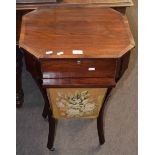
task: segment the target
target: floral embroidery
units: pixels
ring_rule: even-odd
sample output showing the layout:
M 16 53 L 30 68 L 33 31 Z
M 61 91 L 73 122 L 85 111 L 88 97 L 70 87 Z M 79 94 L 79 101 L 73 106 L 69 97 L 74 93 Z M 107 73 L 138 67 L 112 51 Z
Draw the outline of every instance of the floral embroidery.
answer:
M 86 115 L 93 114 L 93 113 L 96 108 L 95 99 L 91 98 L 89 93 L 88 91 L 84 91 L 80 92 L 78 90 L 74 93 L 76 94 L 63 94 L 59 92 L 58 91 L 58 95 L 56 99 L 56 104 L 60 111 L 61 111 L 61 115 L 64 116 L 66 115 L 68 117 L 80 117 Z

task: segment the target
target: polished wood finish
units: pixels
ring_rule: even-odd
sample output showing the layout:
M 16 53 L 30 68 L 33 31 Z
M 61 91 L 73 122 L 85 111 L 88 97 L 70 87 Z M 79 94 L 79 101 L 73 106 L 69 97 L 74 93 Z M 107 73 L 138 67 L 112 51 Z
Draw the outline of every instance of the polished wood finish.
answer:
M 134 43 L 129 27 L 128 22 L 125 15 L 122 15 L 118 12 L 112 9 L 108 8 L 92 8 L 70 7 L 58 7 L 60 8 L 45 9 L 41 9 L 36 12 L 36 10 L 24 16 L 22 24 L 22 28 L 20 38 L 20 46 L 34 55 L 38 58 L 99 58 L 119 58 L 134 47 Z M 72 54 L 72 50 L 83 50 L 83 54 L 75 55 L 77 54 Z M 46 51 L 50 51 L 48 50 L 53 50 L 53 54 L 46 55 Z M 56 53 L 61 52 L 59 51 L 65 52 L 61 56 Z
M 133 4 L 132 0 L 64 0 L 62 1 L 66 4 L 102 4 L 102 5 L 110 7 L 115 6 L 132 6 Z
M 116 67 L 116 60 L 112 59 L 95 59 L 95 61 L 92 57 L 92 59 L 80 59 L 82 60 L 74 59 L 66 59 L 68 60 L 60 59 L 56 59 L 49 61 L 50 60 L 42 61 L 41 62 L 41 68 L 43 76 L 43 78 L 47 79 L 48 78 L 104 78 L 114 78 Z M 95 70 L 91 71 L 89 69 L 91 68 L 95 68 Z
M 102 145 L 105 142 L 103 126 L 104 125 L 103 118 L 104 109 L 110 93 L 112 89 L 127 69 L 130 55 L 130 51 L 134 46 L 134 41 L 131 34 L 127 19 L 124 13 L 122 13 L 110 8 L 90 7 L 92 8 L 69 6 L 65 7 L 56 7 L 40 9 L 36 10 L 24 15 L 22 25 L 19 44 L 25 54 L 26 67 L 27 69 L 38 83 L 43 95 L 45 95 L 45 105 L 43 115 L 45 119 L 48 114 L 49 122 L 49 131 L 47 147 L 53 150 L 56 121 L 52 115 L 52 109 L 49 108 L 49 104 L 46 100 L 47 96 L 45 93 L 46 88 L 61 88 L 67 87 L 69 88 L 94 87 L 98 88 L 103 87 L 108 88 L 108 91 L 97 120 L 97 126 L 100 144 Z M 73 54 L 72 50 L 82 50 L 83 54 Z M 50 51 L 54 52 L 51 54 L 45 54 Z M 89 70 L 89 68 L 93 68 L 93 70 Z
M 56 7 L 67 6 L 73 6 L 77 5 L 83 7 L 92 7 L 90 6 L 99 7 L 112 7 L 116 10 L 124 14 L 125 14 L 126 8 L 128 6 L 132 6 L 133 4 L 131 0 L 109 0 L 97 0 L 99 1 L 93 0 L 72 0 L 49 0 L 17 0 L 16 3 L 16 30 L 17 54 L 17 60 L 18 60 L 17 64 L 18 64 L 17 71 L 16 71 L 18 76 L 16 77 L 21 77 L 22 69 L 22 65 L 20 66 L 18 65 L 22 64 L 22 51 L 19 50 L 18 44 L 21 27 L 22 16 L 27 13 L 39 7 L 43 7 L 48 6 L 52 7 L 58 6 Z M 22 90 L 22 83 L 21 78 L 17 78 L 17 92 L 16 96 L 17 100 L 17 107 L 21 107 L 22 104 L 24 99 L 23 98 L 24 95 Z M 21 69 L 18 70 L 18 67 L 19 68 Z M 23 93 L 19 93 L 19 92 L 21 92 Z
M 37 9 L 38 7 L 55 6 L 53 7 L 58 6 L 56 7 L 63 6 L 74 6 L 91 7 L 92 5 L 96 7 L 127 7 L 133 6 L 133 4 L 132 0 L 17 0 L 16 7 L 17 10 L 33 9 Z
M 102 78 L 91 78 L 93 77 L 87 78 L 55 78 L 57 79 L 47 78 L 43 78 L 43 85 L 45 88 L 56 87 L 60 88 L 63 87 L 67 88 L 68 87 L 99 87 L 97 88 L 104 87 L 115 87 L 117 81 L 121 78 L 128 67 L 129 60 L 130 56 L 130 51 L 127 52 L 127 53 L 120 58 L 116 59 L 116 67 L 117 65 L 115 72 L 114 77 Z M 50 73 L 49 76 L 50 77 Z M 44 75 L 42 76 L 44 77 Z M 47 75 L 45 76 L 47 77 Z M 104 70 L 103 71 L 104 73 Z
M 125 14 L 126 8 L 127 7 L 132 6 L 133 4 L 132 0 L 16 0 L 16 11 L 17 9 L 16 18 L 17 16 L 16 21 L 16 33 L 17 51 L 17 55 L 19 55 L 17 61 L 18 59 L 17 65 L 22 64 L 22 56 L 21 58 L 22 53 L 19 48 L 18 45 L 19 37 L 20 33 L 22 16 L 27 13 L 31 11 L 40 7 L 53 7 L 58 6 L 56 7 L 67 6 L 78 6 L 76 5 L 83 7 L 112 7 L 116 10 L 124 14 Z M 22 105 L 23 101 L 23 96 L 25 95 L 20 95 L 24 93 L 20 93 L 18 92 L 23 92 L 22 89 L 22 82 L 19 80 L 22 78 L 17 78 L 17 89 L 21 88 L 19 89 L 21 90 L 17 90 L 17 98 L 18 106 L 16 107 L 22 107 L 18 105 Z M 22 73 L 22 67 L 21 65 L 19 71 L 18 72 L 19 65 L 17 68 L 18 75 Z M 19 81 L 21 82 L 18 82 Z
M 52 7 L 52 5 L 61 1 L 63 0 L 16 0 L 16 10 L 24 10 L 35 9 L 39 7 L 42 7 L 51 5 Z
M 87 87 L 90 88 L 95 87 L 99 88 L 106 87 L 115 87 L 116 83 L 115 80 L 114 80 L 110 78 L 73 78 L 75 79 L 71 78 L 66 78 L 68 79 L 43 79 L 43 87 L 48 88 L 52 87 L 55 88 L 68 88 L 72 87 L 77 88 L 83 88 Z
M 21 30 L 22 16 L 29 12 L 33 10 L 34 9 L 30 9 L 28 10 L 16 10 L 16 42 L 18 46 L 18 44 Z
M 19 4 L 28 4 L 26 5 L 30 4 L 43 3 L 50 3 L 54 2 L 53 3 L 58 1 L 56 0 L 16 0 L 16 3 Z
M 60 7 L 58 8 L 46 9 L 41 9 L 32 12 L 24 16 L 22 24 L 22 28 L 20 38 L 20 46 L 38 60 L 40 64 L 43 81 L 43 87 L 87 87 L 114 87 L 117 80 L 121 77 L 123 68 L 122 67 L 126 61 L 125 55 L 134 47 L 134 41 L 132 37 L 126 17 L 126 16 L 110 8 L 98 8 L 94 7 L 92 8 L 70 7 Z M 83 50 L 83 54 L 73 54 L 72 50 Z M 32 74 L 35 74 L 35 67 L 33 67 L 33 62 L 29 68 L 34 68 Z M 52 51 L 52 54 L 46 54 L 47 51 Z M 90 72 L 89 68 L 94 68 L 94 70 Z M 59 56 L 58 52 L 64 53 Z M 78 22 L 78 26 L 74 24 Z

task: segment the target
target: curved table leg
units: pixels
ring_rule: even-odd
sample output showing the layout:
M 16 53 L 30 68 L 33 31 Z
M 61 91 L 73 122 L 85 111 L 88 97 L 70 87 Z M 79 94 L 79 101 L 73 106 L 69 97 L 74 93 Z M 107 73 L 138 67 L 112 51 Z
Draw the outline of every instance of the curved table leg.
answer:
M 47 103 L 48 102 L 45 102 L 44 107 L 42 114 L 42 117 L 45 119 L 47 119 L 48 112 L 49 106 Z
M 28 56 L 26 52 L 24 52 L 25 56 L 26 67 L 27 69 L 31 74 L 33 78 L 40 90 L 45 102 L 44 107 L 44 109 L 42 115 L 44 119 L 46 119 L 48 115 L 49 129 L 49 131 L 47 147 L 49 150 L 54 151 L 53 145 L 54 145 L 55 130 L 56 126 L 57 120 L 52 117 L 52 109 L 51 111 L 50 106 L 47 94 L 46 89 L 42 87 L 42 81 L 40 74 L 40 67 L 38 61 L 35 60 L 31 57 Z M 29 65 L 30 64 L 32 65 Z M 32 66 L 34 67 L 31 67 Z M 36 70 L 33 70 L 34 69 Z
M 99 139 L 100 145 L 104 144 L 105 140 L 104 133 L 103 125 L 104 121 L 103 123 L 103 117 L 105 106 L 105 105 L 107 102 L 109 98 L 110 93 L 112 89 L 110 88 L 108 88 L 105 98 L 105 100 L 103 102 L 101 109 L 99 113 L 99 115 L 97 119 L 97 127 Z
M 33 57 L 29 54 L 23 49 L 22 50 L 24 53 L 25 62 L 27 71 L 29 72 L 36 83 L 43 97 L 45 105 L 44 103 L 44 107 L 42 115 L 44 119 L 46 119 L 48 114 L 49 104 L 48 95 L 47 97 L 46 89 L 42 87 L 42 78 L 40 69 L 40 65 L 37 59 Z
M 48 139 L 47 148 L 52 151 L 54 151 L 55 150 L 53 146 L 54 144 L 55 132 L 56 128 L 57 120 L 52 117 L 52 112 L 50 108 L 48 97 L 46 91 L 46 89 L 42 87 L 42 81 L 39 79 L 34 78 L 34 79 L 38 86 L 43 96 L 45 102 L 44 109 L 42 115 L 44 119 L 46 119 L 48 115 L 49 129 Z
M 49 105 L 49 101 L 47 96 L 46 89 L 42 87 L 42 81 L 38 79 L 36 79 L 34 78 L 35 81 L 39 88 L 41 92 L 45 102 L 44 107 L 42 114 L 43 118 L 46 119 L 47 119 L 48 113 L 50 106 Z
M 23 55 L 21 51 L 20 50 L 18 45 L 16 45 L 16 107 L 18 107 L 18 108 L 22 106 L 24 101 L 24 94 L 22 88 L 22 68 L 23 64 L 22 61 Z
M 52 117 L 52 113 L 50 109 L 49 110 L 48 114 L 49 128 L 49 132 L 48 137 L 47 148 L 52 151 L 53 151 L 56 149 L 52 146 L 54 146 L 54 141 L 56 128 L 57 120 Z

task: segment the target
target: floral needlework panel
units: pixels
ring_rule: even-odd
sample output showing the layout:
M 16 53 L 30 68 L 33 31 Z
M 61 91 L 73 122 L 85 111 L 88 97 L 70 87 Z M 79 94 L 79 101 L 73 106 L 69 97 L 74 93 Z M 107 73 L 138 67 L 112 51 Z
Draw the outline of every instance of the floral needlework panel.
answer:
M 58 119 L 77 118 L 97 118 L 103 102 L 107 89 L 108 88 L 50 88 L 46 90 L 48 91 L 47 92 L 50 103 L 50 105 L 53 111 L 53 117 Z

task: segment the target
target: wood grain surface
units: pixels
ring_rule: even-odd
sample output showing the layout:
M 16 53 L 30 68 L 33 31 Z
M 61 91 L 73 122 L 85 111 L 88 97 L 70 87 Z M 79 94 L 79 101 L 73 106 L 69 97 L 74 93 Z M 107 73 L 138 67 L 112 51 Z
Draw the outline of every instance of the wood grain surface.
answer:
M 16 0 L 16 6 L 17 10 L 30 9 L 35 9 L 39 7 L 50 6 L 65 6 L 70 5 L 91 6 L 92 4 L 98 6 L 115 7 L 123 7 L 132 6 L 133 4 L 132 0 Z
M 25 4 L 24 3 L 26 4 L 35 3 L 45 3 L 49 2 L 47 3 L 53 2 L 57 2 L 57 0 L 16 0 L 16 2 L 17 4 L 21 3 Z
M 39 9 L 25 15 L 24 15 L 23 19 L 21 32 L 20 39 L 20 46 L 38 58 L 116 58 L 120 57 L 130 50 L 134 47 L 134 42 L 128 23 L 126 16 L 110 8 L 99 8 L 93 7 L 89 8 L 73 7 L 54 7 L 56 8 Z M 73 54 L 73 50 L 82 50 L 84 54 Z M 46 54 L 47 51 L 53 51 L 53 54 Z M 58 52 L 62 52 L 64 54 L 59 55 Z
M 16 0 L 16 10 L 26 10 L 37 9 L 39 7 L 51 6 L 62 1 L 63 0 Z
M 116 83 L 115 79 L 113 78 L 67 78 L 65 79 L 43 79 L 43 87 L 48 88 L 52 88 L 50 87 L 55 88 L 87 88 L 85 87 L 92 88 L 110 88 L 115 87 Z
M 97 59 L 81 60 L 80 64 L 78 64 L 78 60 L 74 59 L 70 60 L 70 59 L 66 61 L 66 60 L 55 59 L 51 61 L 45 61 L 41 63 L 41 67 L 43 75 L 43 78 L 76 78 L 93 77 L 91 78 L 100 77 L 113 77 L 114 79 L 116 67 L 116 60 L 112 59 L 107 59 L 105 60 L 101 59 Z M 90 69 L 95 69 L 93 70 L 88 70 Z
M 133 4 L 132 0 L 63 0 L 64 3 L 77 4 L 89 4 L 87 3 L 93 4 L 97 4 L 98 3 L 107 5 L 105 4 L 114 5 L 119 6 L 117 5 L 121 6 L 130 5 L 128 6 L 132 5 L 133 5 Z

